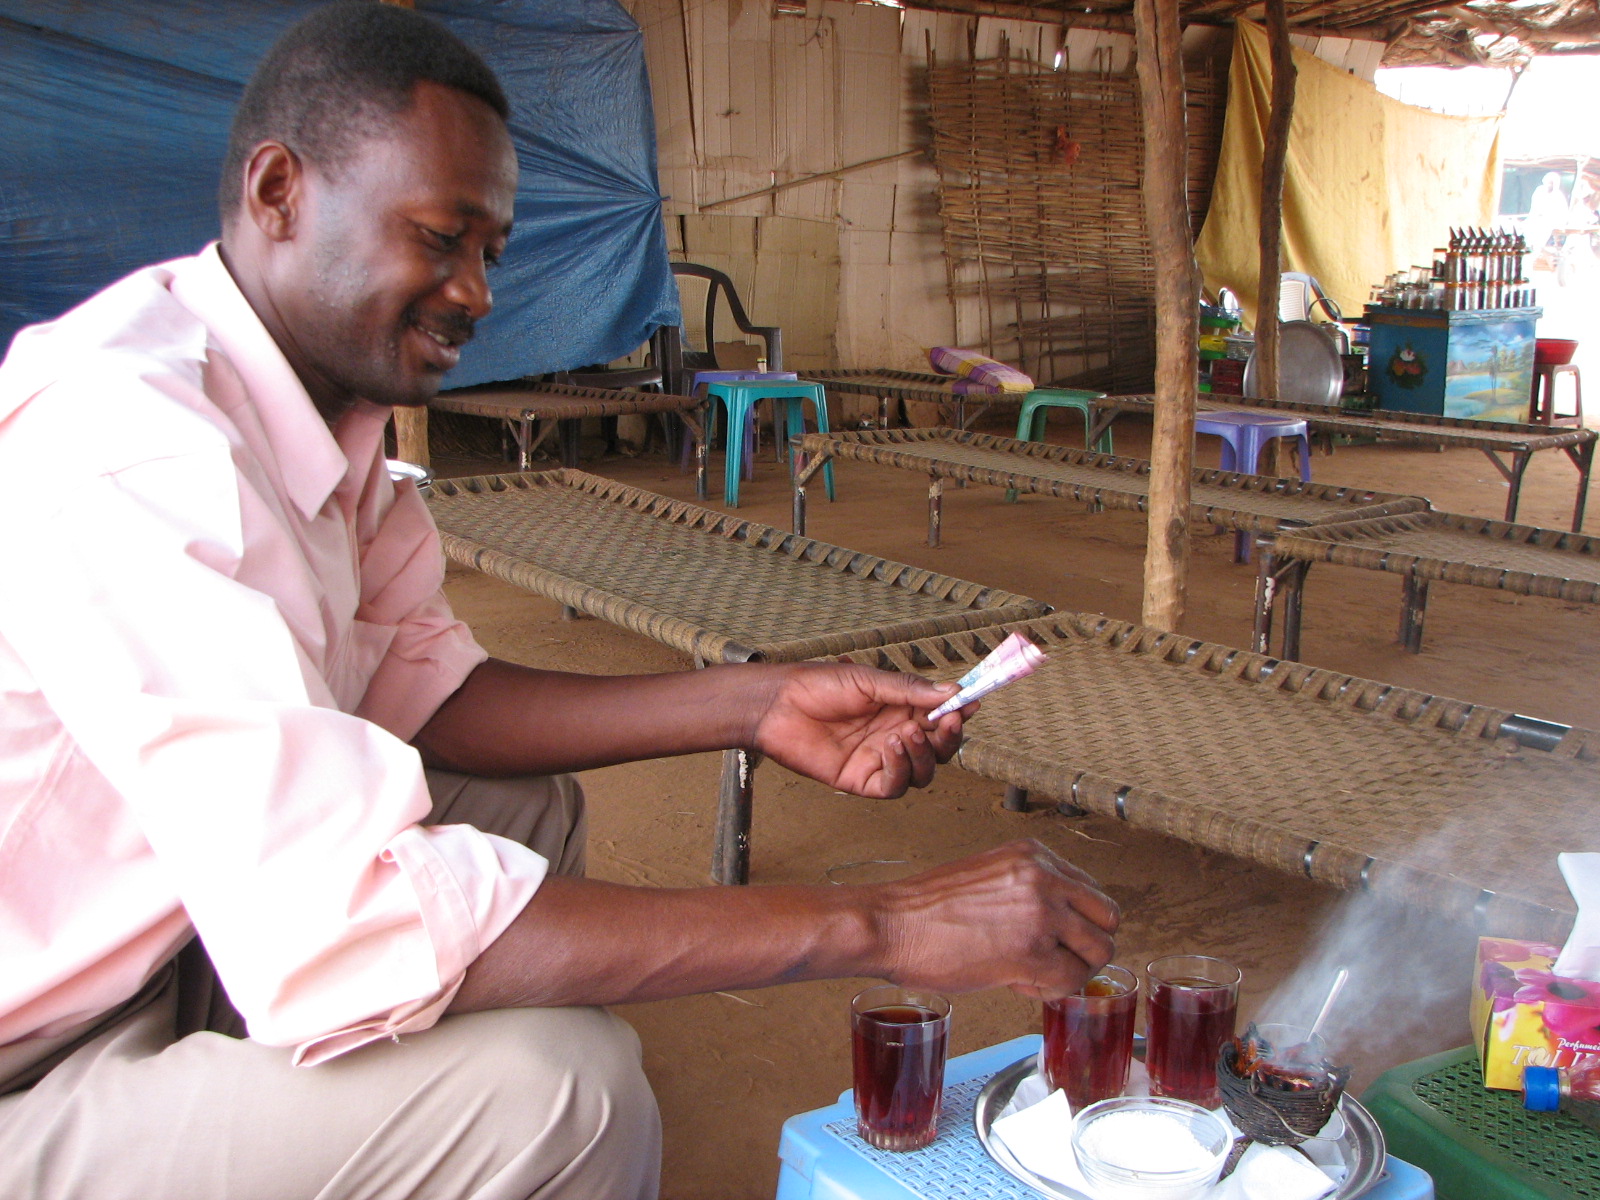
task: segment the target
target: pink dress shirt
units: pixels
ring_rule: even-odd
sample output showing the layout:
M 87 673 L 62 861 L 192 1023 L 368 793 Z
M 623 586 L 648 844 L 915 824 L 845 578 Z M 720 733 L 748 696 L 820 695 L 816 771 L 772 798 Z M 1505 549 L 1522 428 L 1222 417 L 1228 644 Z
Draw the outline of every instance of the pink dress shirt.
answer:
M 198 256 L 140 270 L 53 322 L 20 332 L 0 369 L 0 476 L 8 487 L 0 528 L 0 698 L 0 1044 L 71 1031 L 128 998 L 198 929 L 254 1040 L 295 1048 L 295 1061 L 312 1064 L 375 1039 L 429 1027 L 448 1005 L 468 966 L 524 906 L 544 877 L 546 861 L 528 848 L 466 826 L 420 827 L 431 805 L 412 737 L 485 655 L 446 605 L 438 534 L 415 487 L 390 483 L 382 451 L 388 409 L 360 403 L 330 430 L 211 246 Z

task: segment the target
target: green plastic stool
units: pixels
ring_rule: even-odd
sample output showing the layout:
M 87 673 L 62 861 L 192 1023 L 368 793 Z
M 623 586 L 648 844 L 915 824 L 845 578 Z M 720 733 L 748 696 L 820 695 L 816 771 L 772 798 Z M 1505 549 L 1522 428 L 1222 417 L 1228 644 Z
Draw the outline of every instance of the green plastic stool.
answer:
M 1397 1067 L 1381 1075 L 1360 1099 L 1382 1128 L 1390 1152 L 1426 1171 L 1433 1178 L 1437 1200 L 1600 1200 L 1600 1138 L 1570 1115 L 1527 1112 L 1519 1092 L 1485 1089 L 1476 1048 L 1468 1046 Z
M 1093 421 L 1093 403 L 1105 397 L 1106 393 L 1086 390 L 1061 388 L 1039 388 L 1030 392 L 1023 400 L 1015 439 L 1023 441 L 1043 441 L 1048 409 L 1054 407 L 1075 409 L 1081 413 L 1084 422 L 1086 446 Z M 1112 434 L 1108 426 L 1097 438 L 1093 448 L 1097 453 L 1114 454 Z M 1005 500 L 1009 503 L 1017 502 L 1016 489 L 1007 489 Z

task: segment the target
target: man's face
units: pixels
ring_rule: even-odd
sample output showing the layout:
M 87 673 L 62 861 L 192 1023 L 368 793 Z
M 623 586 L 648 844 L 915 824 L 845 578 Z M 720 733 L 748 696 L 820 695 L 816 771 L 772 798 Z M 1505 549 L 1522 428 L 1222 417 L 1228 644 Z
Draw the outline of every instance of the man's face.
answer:
M 307 164 L 307 185 L 294 247 L 274 299 L 291 346 L 284 349 L 324 413 L 338 412 L 358 397 L 383 405 L 421 405 L 434 395 L 492 302 L 486 274 L 503 251 L 511 226 L 517 176 L 515 151 L 499 115 L 477 98 L 441 85 L 422 83 L 414 89 L 412 106 L 385 129 L 355 146 L 347 160 L 330 174 Z

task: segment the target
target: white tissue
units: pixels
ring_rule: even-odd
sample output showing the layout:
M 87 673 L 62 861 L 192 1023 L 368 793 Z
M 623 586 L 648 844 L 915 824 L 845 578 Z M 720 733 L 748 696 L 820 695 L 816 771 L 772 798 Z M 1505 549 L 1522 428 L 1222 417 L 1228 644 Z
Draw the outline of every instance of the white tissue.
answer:
M 1060 1089 L 1040 1099 L 1044 1084 L 1038 1072 L 1025 1078 L 1002 1115 L 994 1120 L 991 1131 L 1021 1165 L 1034 1173 L 1090 1197 L 1095 1194 L 1078 1169 L 1070 1144 L 1071 1106 Z M 1232 1174 L 1205 1193 L 1206 1200 L 1316 1200 L 1335 1189 L 1337 1181 L 1293 1148 L 1252 1145 Z M 1134 1062 L 1125 1094 L 1148 1094 L 1148 1078 L 1142 1063 Z M 1238 1136 L 1224 1110 L 1219 1114 Z
M 1558 864 L 1576 904 L 1577 914 L 1573 929 L 1552 968 L 1553 973 L 1564 977 L 1600 981 L 1600 852 L 1559 853 Z

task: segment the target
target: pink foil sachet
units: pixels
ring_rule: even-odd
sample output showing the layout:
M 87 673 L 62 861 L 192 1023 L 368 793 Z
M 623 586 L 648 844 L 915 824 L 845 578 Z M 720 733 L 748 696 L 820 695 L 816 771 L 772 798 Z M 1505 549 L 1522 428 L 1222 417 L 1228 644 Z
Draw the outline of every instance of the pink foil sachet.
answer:
M 1046 660 L 1046 655 L 1021 633 L 1014 632 L 993 651 L 957 681 L 961 690 L 931 712 L 928 719 L 935 720 L 1031 673 Z

